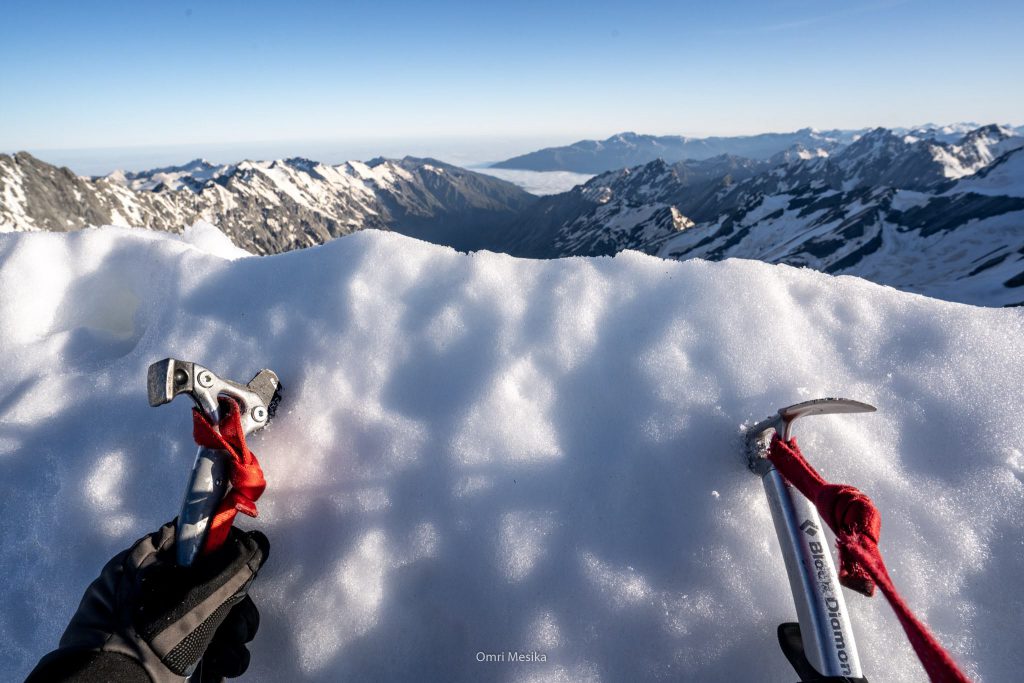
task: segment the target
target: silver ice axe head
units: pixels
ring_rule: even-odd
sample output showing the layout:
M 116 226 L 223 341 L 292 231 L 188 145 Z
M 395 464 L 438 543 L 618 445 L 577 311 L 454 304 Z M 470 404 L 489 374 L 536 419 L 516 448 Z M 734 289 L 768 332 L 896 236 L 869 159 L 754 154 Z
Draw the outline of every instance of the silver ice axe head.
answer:
M 791 439 L 793 423 L 800 417 L 814 415 L 875 412 L 876 408 L 870 404 L 845 398 L 820 398 L 792 405 L 778 410 L 777 414 L 757 423 L 746 432 L 748 463 L 751 470 L 760 475 L 764 475 L 771 466 L 767 456 L 772 437 L 776 432 L 785 440 Z
M 266 368 L 260 371 L 246 385 L 220 378 L 208 369 L 196 363 L 168 358 L 152 364 L 148 370 L 148 397 L 151 406 L 159 406 L 170 402 L 179 395 L 188 395 L 214 426 L 218 425 L 220 419 L 218 398 L 222 396 L 230 397 L 238 403 L 243 431 L 248 435 L 266 426 L 275 413 L 280 397 L 281 384 L 276 374 Z M 204 543 L 210 520 L 216 511 L 228 489 L 230 471 L 229 456 L 226 452 L 199 447 L 177 523 L 177 563 L 183 566 L 190 566 L 198 555 Z
M 278 403 L 281 386 L 278 376 L 271 370 L 263 369 L 245 385 L 229 380 L 222 379 L 206 368 L 196 363 L 168 358 L 152 364 L 148 370 L 148 396 L 150 405 L 156 407 L 170 402 L 178 395 L 187 394 L 204 413 L 216 424 L 218 417 L 218 396 L 232 397 L 240 406 L 243 429 L 247 435 L 265 426 L 273 416 Z

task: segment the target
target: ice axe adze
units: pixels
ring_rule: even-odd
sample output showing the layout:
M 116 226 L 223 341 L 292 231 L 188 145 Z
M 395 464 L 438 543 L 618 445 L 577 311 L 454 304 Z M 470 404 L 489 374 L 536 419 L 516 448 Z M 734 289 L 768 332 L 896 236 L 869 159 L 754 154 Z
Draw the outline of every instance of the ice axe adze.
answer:
M 825 536 L 824 527 L 814 504 L 789 485 L 767 458 L 772 437 L 777 433 L 787 442 L 791 437 L 793 424 L 798 418 L 809 415 L 874 412 L 874 406 L 848 399 L 826 398 L 804 402 L 780 409 L 777 414 L 751 427 L 746 434 L 749 468 L 762 478 L 778 538 L 782 551 L 799 622 L 780 624 L 778 633 L 780 645 L 802 681 L 864 681 L 850 620 L 837 574 Z
M 242 428 L 246 436 L 265 427 L 273 416 L 280 398 L 281 385 L 278 377 L 272 370 L 262 369 L 246 385 L 222 379 L 206 368 L 196 363 L 168 358 L 154 363 L 148 368 L 148 396 L 150 405 L 155 407 L 169 402 L 179 395 L 186 393 L 214 426 L 220 422 L 218 397 L 225 396 L 234 399 L 239 405 Z M 176 534 L 176 559 L 180 566 L 191 566 L 202 548 L 211 518 L 227 492 L 229 480 L 227 452 L 199 447 L 177 523 Z

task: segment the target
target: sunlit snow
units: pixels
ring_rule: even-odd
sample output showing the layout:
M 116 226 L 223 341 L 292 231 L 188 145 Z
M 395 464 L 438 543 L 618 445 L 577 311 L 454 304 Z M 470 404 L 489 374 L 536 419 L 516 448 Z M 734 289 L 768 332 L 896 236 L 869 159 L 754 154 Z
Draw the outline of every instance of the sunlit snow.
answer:
M 270 482 L 257 519 L 239 523 L 267 531 L 274 549 L 253 591 L 264 618 L 253 651 L 250 680 L 641 681 L 792 681 L 796 678 L 776 644 L 775 626 L 795 616 L 762 488 L 740 455 L 741 428 L 784 405 L 816 396 L 846 395 L 878 405 L 876 415 L 811 418 L 798 429 L 803 449 L 828 478 L 864 488 L 883 512 L 882 550 L 905 597 L 977 681 L 1009 681 L 1020 674 L 1024 600 L 1014 588 L 1024 570 L 1023 311 L 973 308 L 900 292 L 857 279 L 742 260 L 672 262 L 628 252 L 609 258 L 530 261 L 484 252 L 468 255 L 388 233 L 364 231 L 315 248 L 262 258 L 245 258 L 210 226 L 199 225 L 180 237 L 119 228 L 0 235 L 0 576 L 0 679 L 18 681 L 57 640 L 87 584 L 110 556 L 176 514 L 193 455 L 187 404 L 149 408 L 144 387 L 147 364 L 167 356 L 199 361 L 226 377 L 245 381 L 261 366 L 277 370 L 287 390 L 275 424 L 251 440 Z M 866 674 L 870 680 L 921 681 L 925 677 L 885 601 L 848 596 Z M 480 662 L 478 653 L 538 652 L 546 661 Z

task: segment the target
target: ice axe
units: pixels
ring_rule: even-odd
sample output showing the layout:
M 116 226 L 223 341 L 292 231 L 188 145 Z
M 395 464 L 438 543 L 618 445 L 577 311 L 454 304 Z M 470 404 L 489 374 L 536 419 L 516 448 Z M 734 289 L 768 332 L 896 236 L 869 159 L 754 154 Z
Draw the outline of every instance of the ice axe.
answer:
M 245 385 L 229 380 L 222 379 L 206 368 L 196 363 L 168 358 L 151 364 L 148 370 L 148 396 L 150 405 L 156 407 L 170 402 L 179 395 L 187 394 L 214 426 L 220 422 L 219 396 L 230 397 L 238 403 L 243 430 L 246 436 L 265 427 L 273 416 L 280 400 L 281 385 L 278 377 L 272 370 L 262 369 Z M 198 450 L 177 522 L 176 534 L 176 558 L 179 565 L 190 566 L 198 556 L 203 545 L 211 518 L 224 498 L 228 487 L 228 453 L 200 446 Z
M 197 363 L 168 358 L 149 365 L 147 380 L 149 404 L 154 407 L 169 403 L 178 395 L 187 394 L 214 427 L 220 423 L 220 396 L 233 398 L 238 403 L 243 431 L 246 436 L 265 427 L 274 415 L 280 399 L 281 384 L 277 375 L 269 369 L 260 370 L 246 385 L 221 378 Z M 229 482 L 229 456 L 225 451 L 199 446 L 176 525 L 176 563 L 181 566 L 190 566 L 200 554 L 213 516 L 228 490 Z M 201 679 L 201 658 L 185 680 L 192 681 Z
M 838 577 L 825 536 L 824 527 L 814 504 L 788 484 L 768 459 L 771 438 L 776 434 L 787 441 L 791 438 L 793 423 L 800 417 L 814 415 L 874 412 L 876 408 L 865 403 L 842 398 L 824 398 L 801 403 L 780 409 L 776 415 L 756 424 L 746 432 L 748 467 L 762 478 L 786 568 L 799 622 L 780 624 L 778 631 L 779 641 L 785 655 L 803 681 L 864 681 L 851 623 Z

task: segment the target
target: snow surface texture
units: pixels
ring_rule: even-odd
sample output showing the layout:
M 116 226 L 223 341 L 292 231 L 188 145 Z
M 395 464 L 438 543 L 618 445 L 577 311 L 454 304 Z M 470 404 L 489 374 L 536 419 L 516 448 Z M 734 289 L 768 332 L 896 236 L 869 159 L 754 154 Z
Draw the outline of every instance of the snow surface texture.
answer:
M 1013 681 L 1023 666 L 1024 598 L 1015 588 L 1024 572 L 1023 312 L 975 308 L 907 294 L 852 278 L 739 260 L 670 262 L 627 251 L 614 258 L 529 261 L 488 253 L 467 255 L 393 234 L 366 231 L 314 248 L 266 258 L 241 258 L 202 225 L 181 237 L 117 228 L 0 235 L 0 576 L 0 679 L 19 680 L 57 640 L 86 586 L 109 557 L 176 514 L 193 456 L 188 402 L 150 409 L 145 398 L 146 367 L 166 355 L 197 361 L 226 377 L 246 380 L 260 367 L 274 368 L 286 384 L 285 401 L 272 427 L 251 440 L 270 482 L 257 521 L 242 517 L 241 526 L 264 528 L 274 546 L 253 592 L 263 614 L 249 680 L 795 681 L 775 639 L 776 625 L 795 616 L 762 487 L 740 456 L 741 428 L 791 402 L 841 394 L 876 404 L 877 415 L 808 418 L 798 429 L 803 450 L 830 480 L 858 485 L 874 498 L 884 515 L 882 547 L 898 587 L 971 675 L 982 681 Z M 866 675 L 873 680 L 920 681 L 925 677 L 885 601 L 848 595 Z M 547 662 L 477 663 L 477 653 L 542 652 Z

